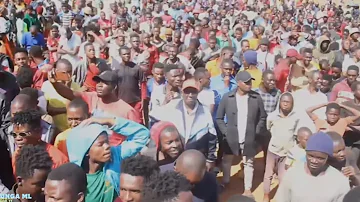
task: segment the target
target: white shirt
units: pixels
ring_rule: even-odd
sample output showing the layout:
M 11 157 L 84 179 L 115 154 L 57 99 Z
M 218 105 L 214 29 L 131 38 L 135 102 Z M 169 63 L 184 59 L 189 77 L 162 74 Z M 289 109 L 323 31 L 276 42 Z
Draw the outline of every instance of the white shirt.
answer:
M 185 115 L 185 143 L 187 142 L 191 134 L 192 125 L 193 125 L 195 119 L 195 115 L 199 105 L 197 101 L 196 104 L 193 110 L 189 113 L 187 108 L 186 107 L 184 101 L 183 104 Z
M 299 125 L 303 125 L 308 127 L 311 131 L 315 132 L 315 126 L 313 122 L 309 116 L 307 115 L 306 110 L 308 108 L 328 102 L 327 96 L 319 91 L 317 93 L 311 94 L 309 90 L 307 89 L 301 89 L 296 91 L 292 94 L 294 99 L 294 111 L 298 112 L 300 117 L 300 121 Z M 326 119 L 325 114 L 326 108 L 324 107 L 314 111 L 315 114 L 321 119 Z
M 198 97 L 198 101 L 203 105 L 206 107 L 208 107 L 210 111 L 210 107 L 210 106 L 215 104 L 215 99 L 214 92 L 212 90 L 208 89 L 203 89 L 203 90 L 199 92 Z
M 263 52 L 259 50 L 258 52 L 257 50 L 257 59 L 259 70 L 260 68 L 263 72 L 264 71 L 266 66 L 268 70 L 273 70 L 273 69 L 275 65 L 275 58 L 273 54 L 268 52 Z
M 61 47 L 62 45 L 62 49 L 70 51 L 74 50 L 76 47 L 80 47 L 81 43 L 81 37 L 73 33 L 70 39 L 67 39 L 66 36 L 61 36 L 61 37 L 59 41 L 59 46 Z M 65 54 L 60 57 L 63 59 L 67 59 L 75 68 L 75 66 L 79 60 L 79 57 L 76 55 Z
M 248 95 L 241 96 L 237 93 L 236 92 L 236 96 L 237 112 L 238 110 L 237 117 L 237 127 L 238 131 L 239 143 L 244 143 L 245 141 L 246 130 L 247 126 L 248 112 Z
M 346 73 L 349 66 L 353 65 L 357 65 L 356 66 L 360 67 L 360 62 L 355 63 L 354 59 L 352 58 L 350 58 L 344 57 L 344 60 L 342 64 L 342 72 Z

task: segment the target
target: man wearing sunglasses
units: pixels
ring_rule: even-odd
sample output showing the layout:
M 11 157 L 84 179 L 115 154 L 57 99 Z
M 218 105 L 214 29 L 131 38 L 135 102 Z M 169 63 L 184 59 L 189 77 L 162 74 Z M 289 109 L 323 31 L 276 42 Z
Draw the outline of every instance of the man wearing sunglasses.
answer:
M 68 158 L 60 151 L 52 145 L 41 140 L 41 114 L 37 110 L 31 109 L 29 110 L 21 111 L 14 114 L 13 119 L 12 117 L 13 130 L 11 134 L 14 138 L 17 147 L 13 155 L 12 162 L 14 172 L 15 174 L 15 162 L 16 156 L 21 148 L 26 145 L 44 145 L 46 149 L 53 161 L 53 169 L 63 164 L 68 162 Z

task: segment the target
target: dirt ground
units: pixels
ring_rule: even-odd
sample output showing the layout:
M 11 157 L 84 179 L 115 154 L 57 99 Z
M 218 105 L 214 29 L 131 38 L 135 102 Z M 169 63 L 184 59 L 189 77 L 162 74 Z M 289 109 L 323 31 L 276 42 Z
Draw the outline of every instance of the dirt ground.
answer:
M 232 196 L 236 194 L 242 194 L 244 189 L 243 174 L 240 164 L 241 159 L 239 157 L 238 159 L 234 159 L 233 165 L 231 171 L 231 177 L 230 184 L 225 191 L 221 194 L 220 198 L 220 202 L 226 202 L 227 199 Z M 265 164 L 265 160 L 264 160 L 262 152 L 256 156 L 256 158 L 254 164 L 254 171 L 253 186 L 253 190 L 252 190 L 255 197 L 256 202 L 262 202 L 263 198 L 263 182 L 262 184 L 264 174 Z M 273 180 L 272 185 L 271 195 L 272 199 L 275 194 L 277 187 L 278 184 L 276 180 Z M 221 182 L 222 174 L 221 172 L 218 177 L 218 181 Z M 271 202 L 275 202 L 275 200 L 271 200 Z

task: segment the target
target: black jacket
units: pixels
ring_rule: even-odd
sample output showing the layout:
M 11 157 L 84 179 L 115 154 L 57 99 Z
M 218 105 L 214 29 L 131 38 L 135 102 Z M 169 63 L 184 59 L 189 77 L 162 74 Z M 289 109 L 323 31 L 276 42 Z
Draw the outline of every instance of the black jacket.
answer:
M 240 111 L 238 111 L 236 101 L 236 89 L 229 92 L 224 95 L 219 105 L 217 112 L 216 118 L 216 122 L 221 132 L 224 136 L 230 147 L 234 155 L 239 155 L 239 146 L 238 129 L 237 123 L 238 125 L 237 117 L 238 113 L 243 113 Z M 243 155 L 248 156 L 256 156 L 256 146 L 255 137 L 260 134 L 266 131 L 266 122 L 267 114 L 264 108 L 263 101 L 260 95 L 254 91 L 250 91 L 248 94 L 249 98 L 248 103 L 248 114 L 246 130 Z M 225 116 L 227 117 L 227 124 L 224 120 Z

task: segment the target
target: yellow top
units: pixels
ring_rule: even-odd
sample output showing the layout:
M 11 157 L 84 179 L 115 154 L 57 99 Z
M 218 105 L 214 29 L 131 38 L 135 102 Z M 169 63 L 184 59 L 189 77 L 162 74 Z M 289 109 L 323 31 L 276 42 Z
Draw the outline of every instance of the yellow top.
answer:
M 220 62 L 219 58 L 214 60 L 213 60 L 206 63 L 206 68 L 209 72 L 211 76 L 212 77 L 217 76 L 221 74 L 221 71 L 219 62 Z
M 45 97 L 48 102 L 49 105 L 55 108 L 62 108 L 67 106 L 67 105 L 70 101 L 58 94 L 56 90 L 54 88 L 50 81 L 45 81 L 41 89 L 44 93 Z M 61 131 L 64 131 L 69 128 L 67 121 L 67 117 L 65 113 L 53 116 L 54 123 L 57 128 Z M 81 89 L 79 85 L 73 82 L 71 84 L 71 89 L 74 91 L 80 91 L 80 89 Z
M 252 87 L 253 89 L 258 88 L 259 88 L 260 82 L 261 84 L 262 76 L 262 71 L 258 69 L 247 69 L 246 71 L 256 80 L 252 81 Z

